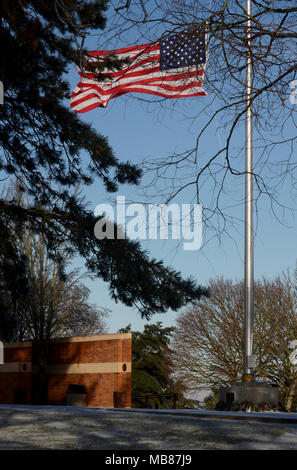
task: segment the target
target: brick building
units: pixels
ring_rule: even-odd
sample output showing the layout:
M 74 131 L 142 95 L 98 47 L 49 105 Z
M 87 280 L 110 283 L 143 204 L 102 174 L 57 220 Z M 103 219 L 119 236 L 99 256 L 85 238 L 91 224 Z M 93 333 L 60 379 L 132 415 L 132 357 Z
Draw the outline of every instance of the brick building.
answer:
M 120 334 L 110 334 L 82 337 L 61 338 L 52 340 L 49 350 L 47 373 L 48 378 L 47 387 L 47 404 L 52 405 L 65 405 L 69 396 L 69 385 L 83 385 L 86 393 L 86 406 L 92 406 L 111 407 L 115 406 L 126 407 L 131 407 L 131 370 L 132 348 L 132 333 L 122 333 Z M 10 404 L 19 403 L 34 404 L 34 377 L 36 380 L 36 373 L 32 356 L 32 341 L 4 345 L 4 364 L 0 364 L 0 403 Z

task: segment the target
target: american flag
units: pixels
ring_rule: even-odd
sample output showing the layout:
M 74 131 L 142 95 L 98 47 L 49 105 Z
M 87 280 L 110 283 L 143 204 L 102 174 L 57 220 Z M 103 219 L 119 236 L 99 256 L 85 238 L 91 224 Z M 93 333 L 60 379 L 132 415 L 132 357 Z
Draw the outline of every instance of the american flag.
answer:
M 205 34 L 200 32 L 183 32 L 173 34 L 154 43 L 123 48 L 115 50 L 94 51 L 89 52 L 87 60 L 96 68 L 91 73 L 87 71 L 87 63 L 85 76 L 79 68 L 81 80 L 72 93 L 71 106 L 75 112 L 82 113 L 98 107 L 106 107 L 110 99 L 131 92 L 154 94 L 166 98 L 176 98 L 206 95 L 202 87 L 206 60 Z M 106 68 L 100 73 L 107 76 L 105 80 L 99 79 L 95 64 L 103 60 L 112 54 L 121 60 L 126 59 L 127 62 L 119 72 Z

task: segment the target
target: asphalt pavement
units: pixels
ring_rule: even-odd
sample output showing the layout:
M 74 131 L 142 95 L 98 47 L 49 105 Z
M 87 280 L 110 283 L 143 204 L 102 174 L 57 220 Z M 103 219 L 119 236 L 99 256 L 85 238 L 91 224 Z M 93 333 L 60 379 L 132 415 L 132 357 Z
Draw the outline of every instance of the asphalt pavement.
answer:
M 220 414 L 212 412 L 195 412 L 191 410 L 172 410 L 168 413 L 164 410 L 129 410 L 50 406 L 38 407 L 15 405 L 0 405 L 0 449 L 27 449 L 34 450 L 49 449 L 112 450 L 272 450 L 297 449 L 297 422 L 295 414 L 278 413 L 250 413 L 237 414 L 236 418 L 230 418 L 230 414 Z M 252 421 L 254 416 L 265 415 L 264 421 Z M 273 422 L 272 418 L 278 418 L 279 422 Z M 286 415 L 282 423 L 282 417 L 277 415 Z

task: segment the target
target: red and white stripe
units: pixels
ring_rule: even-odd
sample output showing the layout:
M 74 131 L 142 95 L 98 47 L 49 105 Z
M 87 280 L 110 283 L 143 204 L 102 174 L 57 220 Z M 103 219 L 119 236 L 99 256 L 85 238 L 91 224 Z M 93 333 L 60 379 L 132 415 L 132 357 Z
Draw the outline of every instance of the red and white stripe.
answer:
M 89 61 L 96 61 L 102 57 L 112 54 L 114 54 L 120 59 L 128 58 L 129 64 L 119 71 L 112 72 L 106 68 L 102 73 L 108 75 L 110 79 L 99 82 L 96 78 L 96 70 L 92 73 L 87 72 L 85 77 L 79 68 L 78 71 L 81 77 L 81 80 L 73 91 L 70 105 L 75 112 L 80 113 L 86 112 L 97 107 L 106 107 L 109 100 L 118 96 L 131 92 L 145 93 L 157 95 L 166 98 L 176 98 L 206 95 L 205 91 L 202 88 L 205 64 L 189 67 L 182 67 L 177 69 L 162 71 L 160 69 L 160 54 L 159 41 L 157 43 L 128 47 L 112 51 L 94 51 L 89 53 Z

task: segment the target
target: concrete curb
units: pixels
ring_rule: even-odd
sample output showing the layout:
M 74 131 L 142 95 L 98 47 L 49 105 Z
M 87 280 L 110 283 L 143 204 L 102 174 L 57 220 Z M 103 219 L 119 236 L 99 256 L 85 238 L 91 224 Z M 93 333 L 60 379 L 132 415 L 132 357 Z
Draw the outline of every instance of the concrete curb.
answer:
M 98 411 L 145 414 L 163 415 L 167 415 L 185 417 L 193 417 L 199 419 L 213 419 L 228 420 L 249 421 L 266 423 L 293 424 L 297 424 L 297 413 L 261 412 L 225 412 L 202 410 L 160 409 L 123 408 L 92 407 L 66 406 L 60 406 L 48 405 L 42 406 L 34 405 L 16 405 L 0 404 L 0 409 L 8 409 L 22 411 L 26 411 L 63 412 L 70 413 L 74 410 L 79 413 L 90 413 Z
M 187 417 L 188 416 L 198 418 L 224 419 L 231 420 L 250 421 L 268 423 L 297 424 L 297 413 L 254 412 L 229 412 L 184 410 L 170 410 L 144 409 L 130 408 L 132 409 L 124 408 L 104 408 L 109 411 L 117 411 L 131 413 L 147 413 L 159 415 L 163 414 L 167 415 Z

